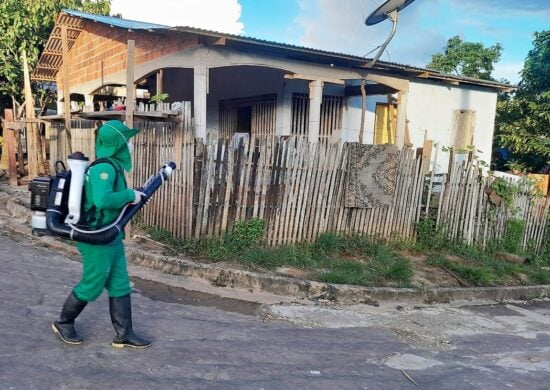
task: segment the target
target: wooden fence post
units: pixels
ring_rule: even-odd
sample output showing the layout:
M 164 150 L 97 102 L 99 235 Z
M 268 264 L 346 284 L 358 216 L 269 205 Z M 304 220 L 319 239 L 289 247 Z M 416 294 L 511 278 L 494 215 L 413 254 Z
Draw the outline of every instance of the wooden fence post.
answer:
M 40 124 L 35 121 L 34 102 L 31 87 L 29 71 L 25 49 L 23 50 L 22 57 L 23 62 L 24 82 L 25 105 L 26 119 L 31 120 L 26 123 L 27 135 L 27 151 L 29 175 L 30 179 L 45 174 L 43 155 L 42 140 L 40 133 Z
M 126 127 L 133 128 L 134 124 L 135 96 L 134 75 L 135 53 L 135 40 L 127 40 L 127 57 L 126 80 L 126 91 L 125 114 Z M 131 239 L 132 225 L 131 222 L 126 225 L 125 231 L 127 239 Z M 133 174 L 126 174 L 128 185 L 131 189 L 133 186 Z
M 67 155 L 72 153 L 72 145 L 71 122 L 70 90 L 70 85 L 69 56 L 68 37 L 67 35 L 68 29 L 66 25 L 61 25 L 62 45 L 63 80 L 64 108 L 64 119 L 65 127 L 64 129 L 67 141 L 68 153 Z
M 358 142 L 361 144 L 364 142 L 363 137 L 364 139 L 364 135 L 365 117 L 367 104 L 366 101 L 366 91 L 365 87 L 366 81 L 367 80 L 363 79 L 361 81 L 360 87 L 362 99 L 362 103 L 361 118 L 359 136 Z
M 13 110 L 11 109 L 5 109 L 5 127 L 4 138 L 7 149 L 8 157 L 9 186 L 15 187 L 18 185 L 17 174 L 16 152 L 15 133 L 15 129 L 9 127 L 11 122 L 13 124 L 14 119 Z
M 135 106 L 134 100 L 135 100 L 134 74 L 135 52 L 135 40 L 127 40 L 127 57 L 126 80 L 126 102 L 125 106 L 126 118 L 126 125 L 131 128 L 133 127 L 134 112 Z

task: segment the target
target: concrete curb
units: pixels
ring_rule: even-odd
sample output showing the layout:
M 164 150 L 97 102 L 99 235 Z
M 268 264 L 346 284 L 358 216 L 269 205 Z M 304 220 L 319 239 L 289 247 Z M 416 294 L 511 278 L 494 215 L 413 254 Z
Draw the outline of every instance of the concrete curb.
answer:
M 378 301 L 402 301 L 429 303 L 447 303 L 451 301 L 478 300 L 528 300 L 538 298 L 550 297 L 550 285 L 501 287 L 459 288 L 432 288 L 424 290 L 409 288 L 361 287 L 346 285 L 338 285 L 302 280 L 287 277 L 270 275 L 235 269 L 229 269 L 214 265 L 200 264 L 189 260 L 143 252 L 130 247 L 128 251 L 128 260 L 134 264 L 161 271 L 167 273 L 205 279 L 216 285 L 249 289 L 256 291 L 263 291 L 281 295 L 288 295 L 303 299 L 315 299 L 319 298 L 333 300 L 342 303 L 374 303 Z
M 529 300 L 539 298 L 550 297 L 550 285 L 501 287 L 459 288 L 431 288 L 423 290 L 410 288 L 365 287 L 330 284 L 229 268 L 217 264 L 213 265 L 199 263 L 186 259 L 147 252 L 131 246 L 127 248 L 127 258 L 130 263 L 170 274 L 205 279 L 215 286 L 247 289 L 256 292 L 267 292 L 279 295 L 292 296 L 301 299 L 326 299 L 346 304 L 361 303 L 375 304 L 379 301 L 390 301 L 428 303 L 447 303 L 453 301 L 491 300 Z M 27 207 L 12 199 L 4 202 L 6 196 L 0 193 L 0 205 L 10 205 L 1 211 L 8 213 L 19 228 L 9 224 L 6 225 L 10 231 L 23 235 L 30 236 L 30 229 L 22 227 L 21 223 L 29 221 L 29 213 Z M 37 238 L 44 246 L 73 255 L 79 254 L 75 247 L 49 237 Z

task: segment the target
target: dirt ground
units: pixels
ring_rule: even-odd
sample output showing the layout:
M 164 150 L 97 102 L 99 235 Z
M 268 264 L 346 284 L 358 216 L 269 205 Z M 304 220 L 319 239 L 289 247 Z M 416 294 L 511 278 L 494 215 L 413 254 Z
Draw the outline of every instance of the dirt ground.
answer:
M 463 285 L 457 278 L 441 268 L 433 266 L 427 263 L 425 256 L 415 256 L 410 255 L 405 256 L 410 260 L 413 272 L 413 275 L 411 281 L 415 287 L 459 287 Z

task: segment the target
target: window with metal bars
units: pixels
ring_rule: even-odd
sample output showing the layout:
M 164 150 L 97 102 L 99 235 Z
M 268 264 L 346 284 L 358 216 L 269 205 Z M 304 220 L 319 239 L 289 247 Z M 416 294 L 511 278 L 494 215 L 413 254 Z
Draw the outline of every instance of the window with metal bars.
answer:
M 219 122 L 220 136 L 225 137 L 232 137 L 236 132 L 247 133 L 253 136 L 271 135 L 275 133 L 276 117 L 276 106 L 277 94 L 267 94 L 250 97 L 220 100 L 219 105 Z
M 343 100 L 343 96 L 323 95 L 321 106 L 321 113 L 319 135 L 321 139 L 326 138 L 330 138 L 335 130 L 341 129 L 342 124 Z M 309 94 L 305 93 L 293 93 L 292 97 L 291 124 L 292 134 L 297 135 L 308 135 L 309 111 Z

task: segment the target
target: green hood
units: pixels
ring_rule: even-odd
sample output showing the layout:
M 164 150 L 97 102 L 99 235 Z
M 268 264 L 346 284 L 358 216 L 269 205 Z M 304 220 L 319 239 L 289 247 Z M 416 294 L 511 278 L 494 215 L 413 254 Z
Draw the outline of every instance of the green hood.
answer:
M 136 129 L 131 129 L 118 120 L 111 120 L 106 122 L 100 127 L 96 142 L 96 159 L 109 158 L 119 163 L 125 171 L 129 172 L 132 168 L 132 159 L 127 144 L 128 141 L 140 131 Z

